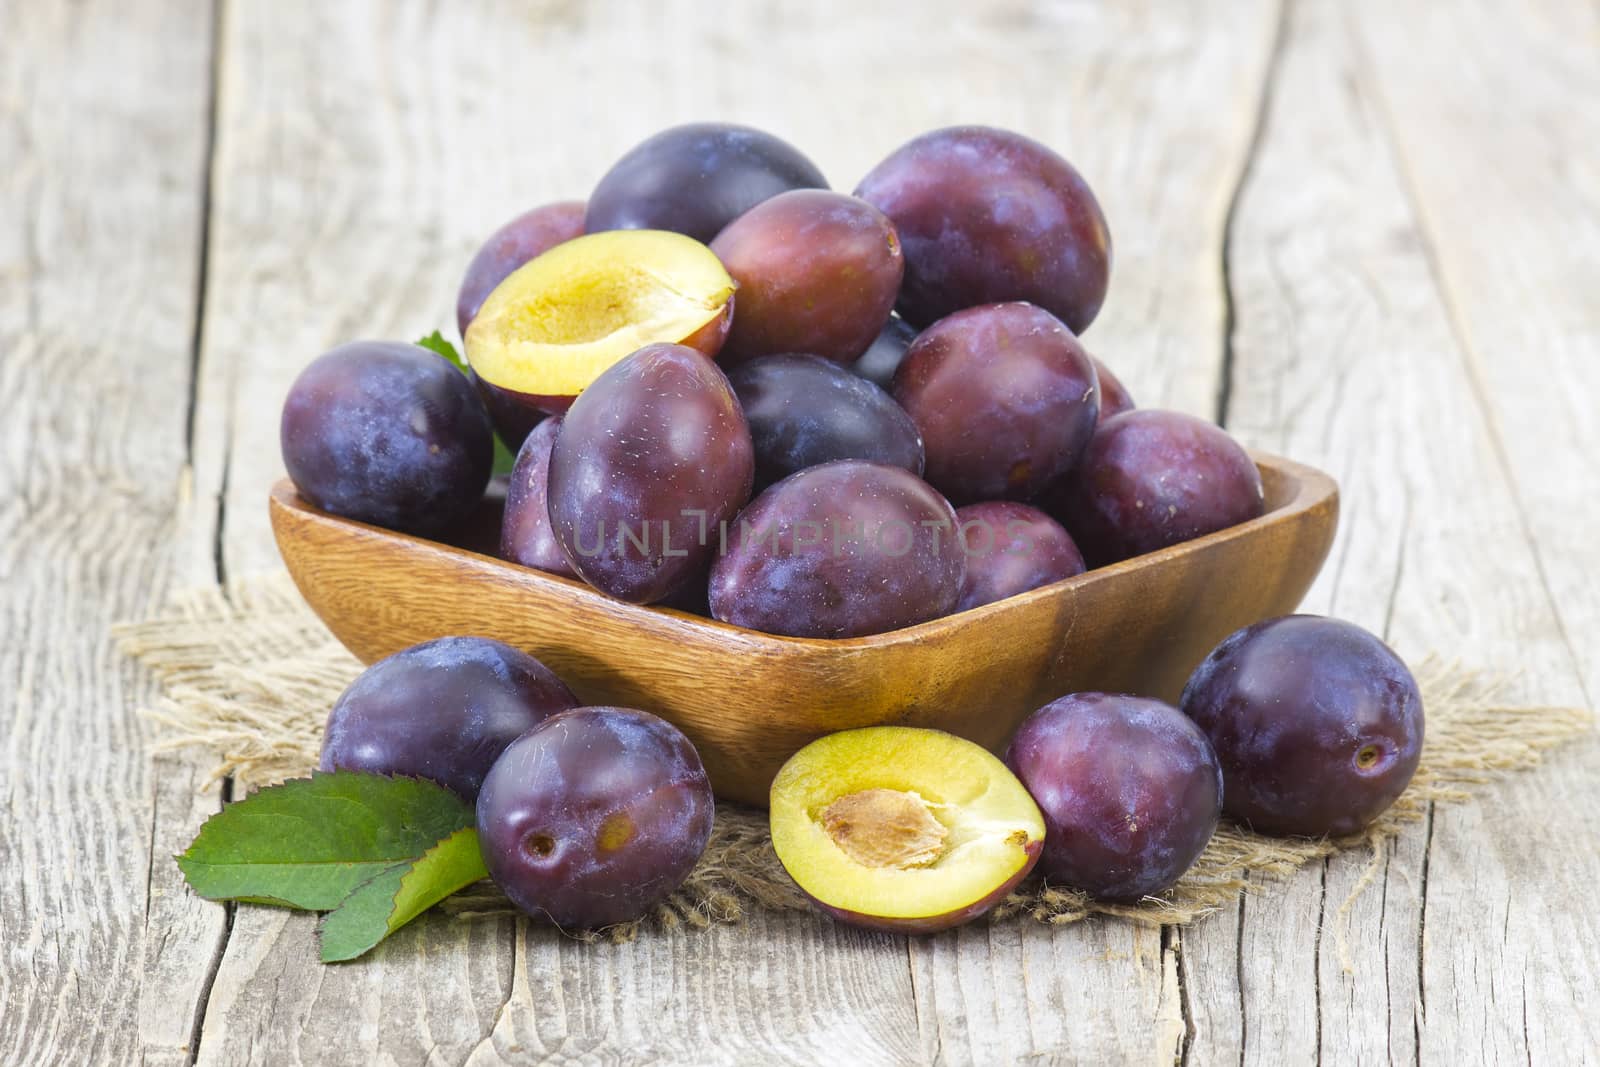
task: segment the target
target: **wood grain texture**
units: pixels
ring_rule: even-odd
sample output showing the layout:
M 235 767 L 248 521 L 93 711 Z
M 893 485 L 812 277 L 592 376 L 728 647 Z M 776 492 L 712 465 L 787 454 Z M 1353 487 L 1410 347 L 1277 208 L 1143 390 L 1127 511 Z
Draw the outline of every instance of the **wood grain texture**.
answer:
M 1436 649 L 1496 672 L 1523 672 L 1517 691 L 1528 701 L 1583 701 L 1557 612 L 1524 532 L 1515 488 L 1533 474 L 1507 465 L 1450 319 L 1448 299 L 1428 254 L 1430 231 L 1408 201 L 1396 145 L 1428 137 L 1423 130 L 1387 127 L 1376 91 L 1380 84 L 1338 4 L 1300 0 L 1292 5 L 1261 146 L 1239 204 L 1229 248 L 1236 316 L 1229 424 L 1249 442 L 1327 464 L 1341 482 L 1347 519 L 1331 561 L 1306 608 L 1337 613 L 1384 635 L 1409 657 Z M 1285 1049 L 1302 1049 L 1329 1062 L 1569 1062 L 1596 1048 L 1591 1016 L 1568 988 L 1595 985 L 1595 965 L 1580 960 L 1593 920 L 1575 915 L 1576 939 L 1555 936 L 1549 917 L 1588 897 L 1600 854 L 1572 847 L 1600 799 L 1590 771 L 1598 754 L 1592 741 L 1538 773 L 1499 786 L 1479 804 L 1440 810 L 1377 857 L 1344 854 L 1296 875 L 1287 891 L 1247 899 L 1239 912 L 1183 933 L 1196 1016 L 1215 1021 L 1211 1044 L 1196 1042 L 1197 1061 L 1281 1063 Z M 1362 12 L 1369 33 L 1400 41 L 1400 6 Z M 1447 95 L 1467 93 L 1470 80 L 1440 71 L 1432 91 Z M 1345 902 L 1369 874 L 1375 881 L 1346 911 Z M 1568 856 L 1556 869 L 1539 867 L 1539 854 Z
M 999 752 L 1029 713 L 1065 692 L 1125 691 L 1175 702 L 1195 664 L 1223 638 L 1243 626 L 1290 612 L 1302 599 L 1326 556 L 1338 515 L 1333 481 L 1309 468 L 1262 454 L 1255 456 L 1266 488 L 1267 513 L 1256 520 L 978 608 L 894 632 L 843 641 L 775 637 L 680 612 L 618 602 L 580 583 L 447 544 L 420 539 L 322 512 L 302 500 L 286 478 L 272 489 L 269 511 L 280 552 L 302 595 L 340 641 L 367 663 L 425 641 L 466 633 L 496 638 L 536 656 L 564 679 L 585 704 L 641 708 L 669 719 L 693 740 L 719 797 L 764 807 L 772 780 L 793 753 L 826 733 L 867 726 L 904 725 L 946 730 Z
M 141 975 L 169 936 L 212 950 L 222 929 L 221 912 L 176 914 L 151 876 L 151 853 L 170 845 L 172 825 L 151 822 L 154 794 L 191 789 L 175 801 L 186 830 L 198 816 L 186 767 L 151 767 L 132 708 L 152 693 L 112 652 L 106 631 L 111 620 L 153 609 L 172 580 L 176 505 L 183 472 L 199 256 L 210 51 L 208 8 L 201 3 L 91 4 L 0 4 L 0 397 L 0 723 L 0 1063 L 99 1063 L 182 1057 L 201 992 L 200 976 L 165 975 L 176 1011 L 154 1016 L 140 1002 Z

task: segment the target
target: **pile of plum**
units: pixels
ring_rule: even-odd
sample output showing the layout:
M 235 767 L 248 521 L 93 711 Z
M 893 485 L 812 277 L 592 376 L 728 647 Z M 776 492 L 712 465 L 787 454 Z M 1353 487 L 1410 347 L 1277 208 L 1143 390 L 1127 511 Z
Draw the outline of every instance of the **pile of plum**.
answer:
M 1107 293 L 1111 241 L 1093 193 L 1066 160 L 1020 135 L 971 126 L 931 132 L 894 151 L 846 197 L 791 145 L 741 126 L 693 125 L 661 132 L 622 157 L 584 203 L 551 204 L 510 221 L 473 258 L 458 296 L 468 373 L 421 346 L 357 341 L 320 356 L 294 382 L 282 416 L 283 459 L 301 495 L 325 511 L 417 534 L 447 537 L 486 494 L 496 435 L 514 452 L 500 542 L 507 560 L 582 580 L 615 598 L 699 612 L 747 629 L 823 639 L 880 633 L 975 607 L 1262 515 L 1262 482 L 1246 452 L 1218 427 L 1179 413 L 1141 409 L 1078 340 Z M 1109 900 L 1132 900 L 1170 888 L 1202 851 L 1224 811 L 1262 833 L 1325 836 L 1356 832 L 1384 811 L 1409 783 L 1423 744 L 1422 700 L 1407 668 L 1378 638 L 1338 620 L 1292 615 L 1239 630 L 1198 665 L 1178 707 L 1129 695 L 1081 692 L 1047 703 L 1022 724 L 1003 759 L 941 731 L 878 726 L 827 735 L 794 754 L 770 790 L 773 847 L 796 883 L 827 912 L 852 923 L 911 932 L 942 929 L 982 914 L 1030 871 Z M 681 884 L 705 850 L 712 828 L 713 792 L 693 744 L 671 724 L 642 710 L 585 706 L 538 660 L 490 639 L 456 636 L 413 647 L 370 666 L 329 713 L 322 768 L 429 777 L 475 802 L 485 866 L 517 905 L 568 927 L 636 919 Z
M 284 462 L 302 497 L 329 512 L 414 533 L 445 537 L 480 501 L 490 480 L 494 434 L 517 454 L 506 492 L 500 551 L 509 561 L 581 580 L 620 600 L 686 609 L 749 629 L 799 637 L 842 638 L 886 632 L 982 605 L 1260 516 L 1265 508 L 1260 474 L 1244 450 L 1218 427 L 1179 412 L 1136 409 L 1125 388 L 1078 340 L 1106 296 L 1111 256 L 1107 224 L 1089 187 L 1066 160 L 1025 136 L 977 126 L 942 129 L 911 140 L 870 171 L 852 196 L 830 191 L 817 167 L 784 141 L 748 128 L 713 124 L 672 128 L 635 147 L 604 176 L 587 201 L 545 205 L 508 222 L 474 256 L 456 305 L 471 380 L 433 352 L 408 344 L 357 341 L 320 356 L 293 384 L 281 420 Z

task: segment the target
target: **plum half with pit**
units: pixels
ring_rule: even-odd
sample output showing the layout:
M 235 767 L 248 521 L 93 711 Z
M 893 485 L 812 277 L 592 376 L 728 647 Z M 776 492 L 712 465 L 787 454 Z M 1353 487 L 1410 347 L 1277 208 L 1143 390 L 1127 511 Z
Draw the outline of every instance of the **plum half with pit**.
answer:
M 1087 183 L 1063 157 L 1021 134 L 980 126 L 959 126 L 924 133 L 892 153 L 864 178 L 854 194 L 879 208 L 893 222 L 904 249 L 907 268 L 897 308 L 913 326 L 924 327 L 956 311 L 983 304 L 1026 300 L 1052 313 L 1076 333 L 1082 333 L 1096 317 L 1108 288 L 1111 254 L 1110 237 L 1103 214 Z
M 564 553 L 551 525 L 548 504 L 548 482 L 550 458 L 563 418 L 556 415 L 537 426 L 524 441 L 517 454 L 507 487 L 500 541 L 500 553 L 503 558 L 525 566 L 569 577 L 578 577 Z
M 1265 510 L 1263 485 L 1258 469 L 1246 451 L 1220 427 L 1184 413 L 1155 409 L 1138 409 L 1104 420 L 1097 428 L 1076 470 L 1049 492 L 1049 507 L 1074 537 L 1090 566 L 1098 567 L 1164 548 L 1260 517 Z
M 794 190 L 766 200 L 729 224 L 709 245 L 739 286 L 737 312 L 720 358 L 729 365 L 769 354 L 804 352 L 847 365 L 865 353 L 887 321 L 900 287 L 905 262 L 893 227 L 880 211 L 860 199 L 824 190 Z
M 924 462 L 921 436 L 911 418 L 882 389 L 830 361 L 812 355 L 782 354 L 759 358 L 730 370 L 729 378 L 749 424 L 755 450 L 757 487 L 766 487 L 797 471 L 835 460 L 858 459 L 902 467 L 920 476 Z
M 800 471 L 764 491 L 730 524 L 726 548 L 712 566 L 709 599 L 714 618 L 750 629 L 798 637 L 841 638 L 888 632 L 950 613 L 960 596 L 965 561 L 953 541 L 955 514 L 948 502 L 919 477 L 901 468 L 855 460 L 841 460 Z
M 582 707 L 553 716 L 511 743 L 490 771 L 477 800 L 477 826 L 484 862 L 493 880 L 520 910 L 570 929 L 599 927 L 638 919 L 680 886 L 703 854 L 712 832 L 714 804 L 711 788 L 697 751 L 680 730 L 658 717 L 639 710 L 613 707 Z
M 723 123 L 693 123 L 662 130 L 627 152 L 600 180 L 589 199 L 585 224 L 586 233 L 627 229 L 653 229 L 674 231 L 708 243 L 730 222 L 767 199 L 793 189 L 826 189 L 829 185 L 820 170 L 796 148 L 773 135 L 750 127 Z
M 1107 900 L 1135 900 L 1170 888 L 1202 852 L 1218 825 L 1224 785 L 1217 758 L 1205 735 L 1178 710 L 1159 701 L 1120 694 L 1086 693 L 1064 696 L 1038 710 L 1017 730 L 1005 758 L 1042 810 L 1048 831 L 1039 868 L 1049 882 L 1065 884 Z
M 1068 532 L 1044 512 L 1025 504 L 1008 501 L 992 501 L 969 505 L 956 510 L 958 543 L 965 558 L 965 577 L 956 611 L 964 611 L 1083 573 L 1085 562 Z
M 442 357 L 413 344 L 358 340 L 335 348 L 310 363 L 292 383 L 281 414 L 280 440 L 284 464 L 300 495 L 318 508 L 338 515 L 410 533 L 434 534 L 462 520 L 482 497 L 490 477 L 493 460 L 493 431 L 483 403 L 466 377 Z
M 1354 623 L 1298 614 L 1264 621 L 1234 632 L 1209 654 L 1192 675 L 1181 700 L 1182 710 L 1206 732 L 1222 763 L 1227 813 L 1261 833 L 1286 835 L 1336 836 L 1357 833 L 1389 808 L 1404 791 L 1418 766 L 1424 737 L 1424 711 L 1420 691 L 1409 669 L 1386 644 Z
M 824 912 L 853 925 L 901 933 L 927 933 L 951 928 L 980 916 L 1002 900 L 1034 867 L 1045 837 L 1045 822 L 1024 787 L 999 760 L 979 745 L 937 730 L 880 725 L 830 734 L 802 748 L 779 770 L 770 791 L 770 828 L 775 854 L 798 886 Z
M 892 394 L 921 430 L 926 454 L 926 479 L 957 504 L 996 499 L 1029 499 L 1072 470 L 1093 434 L 1099 412 L 1099 393 L 1092 361 L 1072 333 L 1050 313 L 1025 302 L 975 307 L 943 318 L 916 337 L 894 377 Z
M 577 701 L 565 684 L 536 658 L 499 641 L 479 637 L 445 637 L 413 646 L 373 663 L 338 698 L 328 716 L 320 758 L 320 769 L 422 777 L 448 787 L 469 802 L 476 798 L 486 774 L 504 749 L 515 739 L 554 714 L 576 706 Z
M 749 428 L 732 388 L 722 371 L 701 353 L 680 345 L 656 344 L 644 347 L 608 369 L 583 392 L 565 416 L 551 452 L 548 477 L 548 517 L 569 563 L 586 582 L 616 598 L 642 604 L 665 600 L 706 569 L 717 548 L 717 530 L 747 502 L 753 487 L 754 455 Z
M 646 230 L 592 234 L 567 241 L 538 256 L 511 273 L 488 296 L 464 334 L 466 358 L 477 378 L 510 402 L 551 414 L 561 414 L 605 369 L 650 343 L 676 343 L 715 357 L 732 321 L 735 283 L 708 247 L 680 234 Z

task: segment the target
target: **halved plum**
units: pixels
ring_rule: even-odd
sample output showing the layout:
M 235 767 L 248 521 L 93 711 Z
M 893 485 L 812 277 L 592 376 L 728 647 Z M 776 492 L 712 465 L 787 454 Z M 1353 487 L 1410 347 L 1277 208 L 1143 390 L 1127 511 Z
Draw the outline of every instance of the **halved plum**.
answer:
M 558 245 L 515 270 L 487 297 L 464 335 L 468 363 L 481 381 L 525 405 L 553 414 L 564 413 L 575 397 L 613 364 L 651 343 L 678 343 L 714 358 L 728 333 L 736 284 L 710 249 L 689 237 L 665 231 L 637 230 L 590 234 Z
M 1044 818 L 1020 781 L 993 755 L 980 746 L 942 731 L 885 725 L 830 734 L 802 748 L 778 772 L 770 792 L 770 824 L 774 851 L 799 888 L 821 909 L 840 921 L 869 928 L 904 933 L 934 932 L 965 923 L 987 912 L 1030 872 L 1041 853 L 1045 832 Z

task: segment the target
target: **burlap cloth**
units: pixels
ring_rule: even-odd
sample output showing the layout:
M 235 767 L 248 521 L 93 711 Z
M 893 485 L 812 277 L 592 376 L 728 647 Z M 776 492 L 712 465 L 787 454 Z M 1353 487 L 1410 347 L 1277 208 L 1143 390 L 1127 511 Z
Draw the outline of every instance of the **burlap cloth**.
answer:
M 158 705 L 141 712 L 160 728 L 156 749 L 197 747 L 216 755 L 213 777 L 231 776 L 245 789 L 308 773 L 316 765 L 326 711 L 362 668 L 317 619 L 282 572 L 180 595 L 156 617 L 115 627 L 119 648 L 151 671 L 164 691 Z M 1260 836 L 1224 821 L 1198 861 L 1169 894 L 1132 905 L 1105 904 L 1031 878 L 990 915 L 990 921 L 1032 921 L 1059 925 L 1101 914 L 1148 925 L 1190 922 L 1315 860 L 1346 850 L 1369 849 L 1372 862 L 1339 913 L 1340 919 L 1380 871 L 1385 842 L 1436 804 L 1464 801 L 1472 789 L 1506 773 L 1537 765 L 1541 752 L 1590 730 L 1591 713 L 1577 708 L 1517 706 L 1496 698 L 1496 687 L 1463 670 L 1429 660 L 1417 672 L 1427 715 L 1426 743 L 1418 771 L 1402 799 L 1362 834 L 1342 839 L 1279 839 Z M 622 941 L 645 931 L 675 930 L 737 921 L 748 907 L 790 911 L 809 907 L 774 856 L 763 812 L 722 803 L 709 847 L 692 876 L 648 919 L 605 932 Z M 512 906 L 487 882 L 448 899 L 441 907 L 460 916 L 510 911 Z

